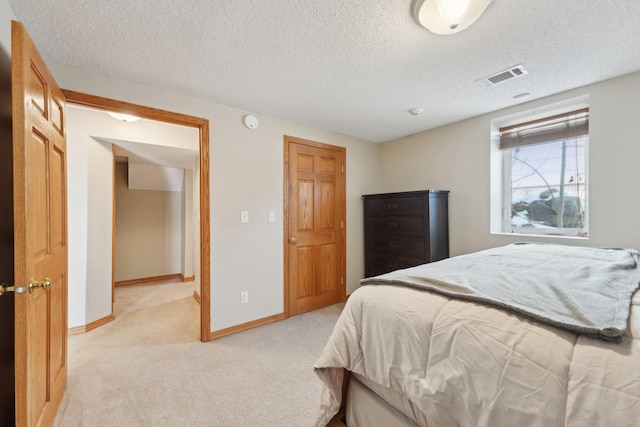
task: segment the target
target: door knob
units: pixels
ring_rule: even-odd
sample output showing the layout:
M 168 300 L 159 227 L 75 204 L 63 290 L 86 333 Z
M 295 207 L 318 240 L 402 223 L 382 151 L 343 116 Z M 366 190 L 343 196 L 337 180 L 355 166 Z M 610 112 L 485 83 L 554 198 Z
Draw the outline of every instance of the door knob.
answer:
M 39 287 L 41 287 L 45 289 L 45 290 L 49 288 L 52 284 L 51 279 L 47 278 L 42 282 L 37 282 L 32 279 L 29 284 L 29 288 L 30 294 L 35 289 Z
M 21 286 L 10 286 L 4 283 L 3 283 L 1 284 L 0 285 L 0 297 L 9 292 L 14 292 L 20 294 L 26 291 L 25 287 Z
M 296 244 L 298 242 L 298 238 L 294 236 L 294 238 L 293 236 L 290 240 L 291 243 Z

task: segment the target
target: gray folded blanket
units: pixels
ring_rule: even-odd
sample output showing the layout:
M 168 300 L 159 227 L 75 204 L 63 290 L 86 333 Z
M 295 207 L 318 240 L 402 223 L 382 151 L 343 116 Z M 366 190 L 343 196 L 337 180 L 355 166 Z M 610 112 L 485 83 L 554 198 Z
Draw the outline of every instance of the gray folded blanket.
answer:
M 630 249 L 605 249 L 534 243 L 515 243 L 509 245 L 447 259 L 361 280 L 361 285 L 391 285 L 406 286 L 434 292 L 453 298 L 486 304 L 510 311 L 529 319 L 578 333 L 611 341 L 620 341 L 627 328 L 632 296 L 640 284 L 640 271 L 638 251 Z

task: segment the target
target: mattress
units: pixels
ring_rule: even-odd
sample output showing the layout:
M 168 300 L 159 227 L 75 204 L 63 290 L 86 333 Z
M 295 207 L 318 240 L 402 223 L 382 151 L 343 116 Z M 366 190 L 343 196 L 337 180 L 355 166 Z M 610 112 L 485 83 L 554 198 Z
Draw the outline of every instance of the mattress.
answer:
M 640 426 L 640 295 L 637 291 L 626 307 L 631 307 L 627 328 L 619 342 L 610 342 L 543 324 L 491 306 L 460 300 L 414 288 L 383 285 L 361 286 L 351 295 L 324 350 L 315 365 L 315 371 L 324 383 L 320 407 L 314 425 L 323 427 L 337 411 L 343 399 L 342 390 L 345 370 L 405 417 L 422 426 L 511 426 L 515 425 L 572 427 L 587 426 Z

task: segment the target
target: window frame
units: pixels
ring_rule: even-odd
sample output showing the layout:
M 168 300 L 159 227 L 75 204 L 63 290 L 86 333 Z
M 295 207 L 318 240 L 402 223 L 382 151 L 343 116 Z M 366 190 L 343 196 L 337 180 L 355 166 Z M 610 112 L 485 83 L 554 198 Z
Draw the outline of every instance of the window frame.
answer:
M 588 240 L 590 232 L 590 172 L 589 168 L 590 158 L 590 131 L 586 133 L 584 173 L 585 177 L 584 192 L 585 196 L 584 207 L 584 228 L 525 228 L 511 227 L 511 180 L 510 149 L 500 149 L 500 129 L 502 128 L 569 113 L 580 109 L 589 108 L 589 94 L 584 95 L 547 105 L 541 105 L 537 103 L 529 103 L 534 107 L 505 116 L 496 118 L 491 120 L 490 179 L 490 233 L 495 234 L 550 238 L 573 239 Z

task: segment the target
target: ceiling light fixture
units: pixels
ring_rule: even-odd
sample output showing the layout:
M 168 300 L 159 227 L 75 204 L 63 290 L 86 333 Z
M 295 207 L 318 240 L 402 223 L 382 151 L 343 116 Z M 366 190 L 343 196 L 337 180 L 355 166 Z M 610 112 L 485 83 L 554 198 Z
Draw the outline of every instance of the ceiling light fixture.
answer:
M 109 115 L 117 120 L 125 122 L 135 122 L 140 120 L 140 117 L 124 114 L 112 112 L 107 112 Z
M 472 25 L 484 12 L 493 0 L 418 0 L 416 7 L 415 14 L 417 19 L 420 24 L 432 32 L 439 35 L 450 35 L 461 31 Z
M 529 97 L 531 94 L 528 92 L 524 92 L 526 93 L 521 93 L 514 96 L 513 97 L 514 100 L 517 100 Z

